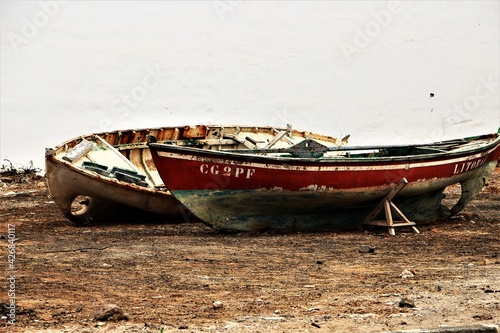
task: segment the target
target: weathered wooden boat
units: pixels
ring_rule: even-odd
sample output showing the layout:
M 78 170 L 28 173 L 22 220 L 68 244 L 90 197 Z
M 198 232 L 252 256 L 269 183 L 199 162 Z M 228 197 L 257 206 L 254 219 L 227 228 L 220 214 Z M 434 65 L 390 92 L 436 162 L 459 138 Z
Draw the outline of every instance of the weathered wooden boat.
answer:
M 447 218 L 459 212 L 479 192 L 494 169 L 500 156 L 500 140 L 499 133 L 481 136 L 419 145 L 344 147 L 329 147 L 309 139 L 294 146 L 283 149 L 262 149 L 250 151 L 206 151 L 195 148 L 156 143 L 153 138 L 149 145 L 160 176 L 173 195 L 198 217 L 216 229 L 249 231 L 270 230 L 314 230 L 359 228 L 368 215 L 382 202 L 397 184 L 404 180 L 406 184 L 390 203 L 413 223 L 434 221 Z M 447 187 L 457 183 L 461 184 L 461 197 L 452 207 L 442 204 L 443 192 Z M 331 151 L 338 154 L 331 157 Z
M 67 218 L 78 223 L 94 220 L 122 219 L 136 213 L 143 217 L 146 212 L 162 216 L 189 216 L 188 212 L 171 194 L 163 183 L 154 164 L 146 141 L 147 135 L 154 135 L 160 142 L 203 149 L 219 150 L 226 149 L 253 149 L 267 147 L 287 147 L 303 140 L 308 136 L 334 145 L 340 143 L 338 139 L 291 129 L 291 127 L 283 128 L 243 126 L 198 125 L 127 130 L 91 134 L 71 139 L 53 148 L 45 150 L 46 176 L 51 197 Z

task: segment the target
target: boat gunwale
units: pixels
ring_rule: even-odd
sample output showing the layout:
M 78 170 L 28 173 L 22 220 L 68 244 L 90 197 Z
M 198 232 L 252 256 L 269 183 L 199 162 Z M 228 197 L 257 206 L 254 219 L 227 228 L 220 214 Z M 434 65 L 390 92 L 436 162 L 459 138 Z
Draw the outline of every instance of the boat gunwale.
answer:
M 429 161 L 442 160 L 444 155 L 444 160 L 460 157 L 467 156 L 488 151 L 487 154 L 496 149 L 500 142 L 500 134 L 495 133 L 485 135 L 463 138 L 463 140 L 470 140 L 469 142 L 481 139 L 486 139 L 492 136 L 496 137 L 489 142 L 469 149 L 454 151 L 446 151 L 414 155 L 394 156 L 362 157 L 349 157 L 343 156 L 321 157 L 306 157 L 274 156 L 262 155 L 243 153 L 237 153 L 229 151 L 221 151 L 205 150 L 193 147 L 185 146 L 178 146 L 161 143 L 148 142 L 148 146 L 154 148 L 159 151 L 165 151 L 185 155 L 194 155 L 199 157 L 238 161 L 239 162 L 253 162 L 257 163 L 262 162 L 268 164 L 272 163 L 277 164 L 291 164 L 300 166 L 304 165 L 319 164 L 331 164 L 335 165 L 342 164 L 366 164 L 375 165 L 390 162 L 397 164 L 419 161 Z M 458 140 L 457 139 L 443 141 L 424 144 L 410 144 L 406 146 L 397 146 L 397 148 L 414 147 L 423 147 L 435 144 Z M 343 146 L 337 151 L 349 151 L 349 146 Z M 373 146 L 373 149 L 384 149 L 384 146 Z M 370 150 L 368 145 L 365 150 Z M 385 146 L 389 148 L 394 146 Z

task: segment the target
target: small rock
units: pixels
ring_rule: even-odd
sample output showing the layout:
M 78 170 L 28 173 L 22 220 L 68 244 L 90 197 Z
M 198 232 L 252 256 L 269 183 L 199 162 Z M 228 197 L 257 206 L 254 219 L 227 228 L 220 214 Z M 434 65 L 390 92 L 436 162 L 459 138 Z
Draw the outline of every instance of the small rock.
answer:
M 404 297 L 399 301 L 398 306 L 402 308 L 405 307 L 410 308 L 414 308 L 415 306 L 414 301 L 406 297 Z
M 414 277 L 415 275 L 415 273 L 411 271 L 407 270 L 404 270 L 399 276 L 404 279 Z
M 100 310 L 95 314 L 94 319 L 96 321 L 97 321 L 101 322 L 110 320 L 112 321 L 127 320 L 128 318 L 123 312 L 123 311 L 118 305 L 112 304 L 108 304 L 105 308 Z
M 320 265 L 324 263 L 323 262 L 322 260 L 317 260 L 316 264 Z
M 311 325 L 317 328 L 321 328 L 322 327 L 318 324 L 313 322 L 312 324 L 311 322 Z
M 275 316 L 277 317 L 259 317 L 262 319 L 268 321 L 284 321 L 285 319 L 286 318 L 279 316 Z
M 473 316 L 474 319 L 479 320 L 489 320 L 493 319 L 493 318 L 491 314 L 480 314 L 482 315 L 477 315 Z
M 231 330 L 240 326 L 239 324 L 234 322 L 230 322 L 226 321 L 227 324 L 223 327 L 222 326 L 222 330 Z
M 219 309 L 223 307 L 224 306 L 222 302 L 220 301 L 215 301 L 214 303 L 213 301 L 213 305 L 212 303 L 214 309 Z
M 374 253 L 375 249 L 374 247 L 367 245 L 363 245 L 359 246 L 359 252 L 364 253 Z

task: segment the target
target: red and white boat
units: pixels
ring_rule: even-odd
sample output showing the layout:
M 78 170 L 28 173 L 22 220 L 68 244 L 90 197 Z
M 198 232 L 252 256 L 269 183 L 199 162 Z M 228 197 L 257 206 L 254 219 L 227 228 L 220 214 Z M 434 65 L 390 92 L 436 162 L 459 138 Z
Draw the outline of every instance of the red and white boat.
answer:
M 171 193 L 195 215 L 213 227 L 219 229 L 248 231 L 271 230 L 323 230 L 327 228 L 357 228 L 367 216 L 397 183 L 406 178 L 407 183 L 393 201 L 404 215 L 415 222 L 428 222 L 447 218 L 459 212 L 481 189 L 497 165 L 500 155 L 500 135 L 496 134 L 418 145 L 366 147 L 329 147 L 309 138 L 294 146 L 282 149 L 261 149 L 245 151 L 212 151 L 189 147 L 156 143 L 153 138 L 148 145 L 160 176 Z M 450 208 L 442 204 L 443 192 L 447 187 L 457 183 L 461 183 L 461 198 Z

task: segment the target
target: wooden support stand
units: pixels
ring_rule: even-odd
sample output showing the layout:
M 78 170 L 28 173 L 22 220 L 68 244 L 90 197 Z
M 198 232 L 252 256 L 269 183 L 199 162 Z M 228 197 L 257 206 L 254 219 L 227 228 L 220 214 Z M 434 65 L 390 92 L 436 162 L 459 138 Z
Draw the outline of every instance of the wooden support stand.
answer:
M 395 227 L 410 226 L 415 233 L 420 233 L 418 229 L 415 227 L 416 223 L 409 220 L 401 211 L 392 201 L 397 194 L 404 188 L 408 182 L 406 178 L 402 178 L 375 208 L 367 217 L 363 222 L 363 224 L 370 225 L 387 226 L 391 235 L 395 235 Z M 373 220 L 382 210 L 383 208 L 385 211 L 386 220 Z M 394 221 L 392 214 L 393 210 L 403 221 Z

